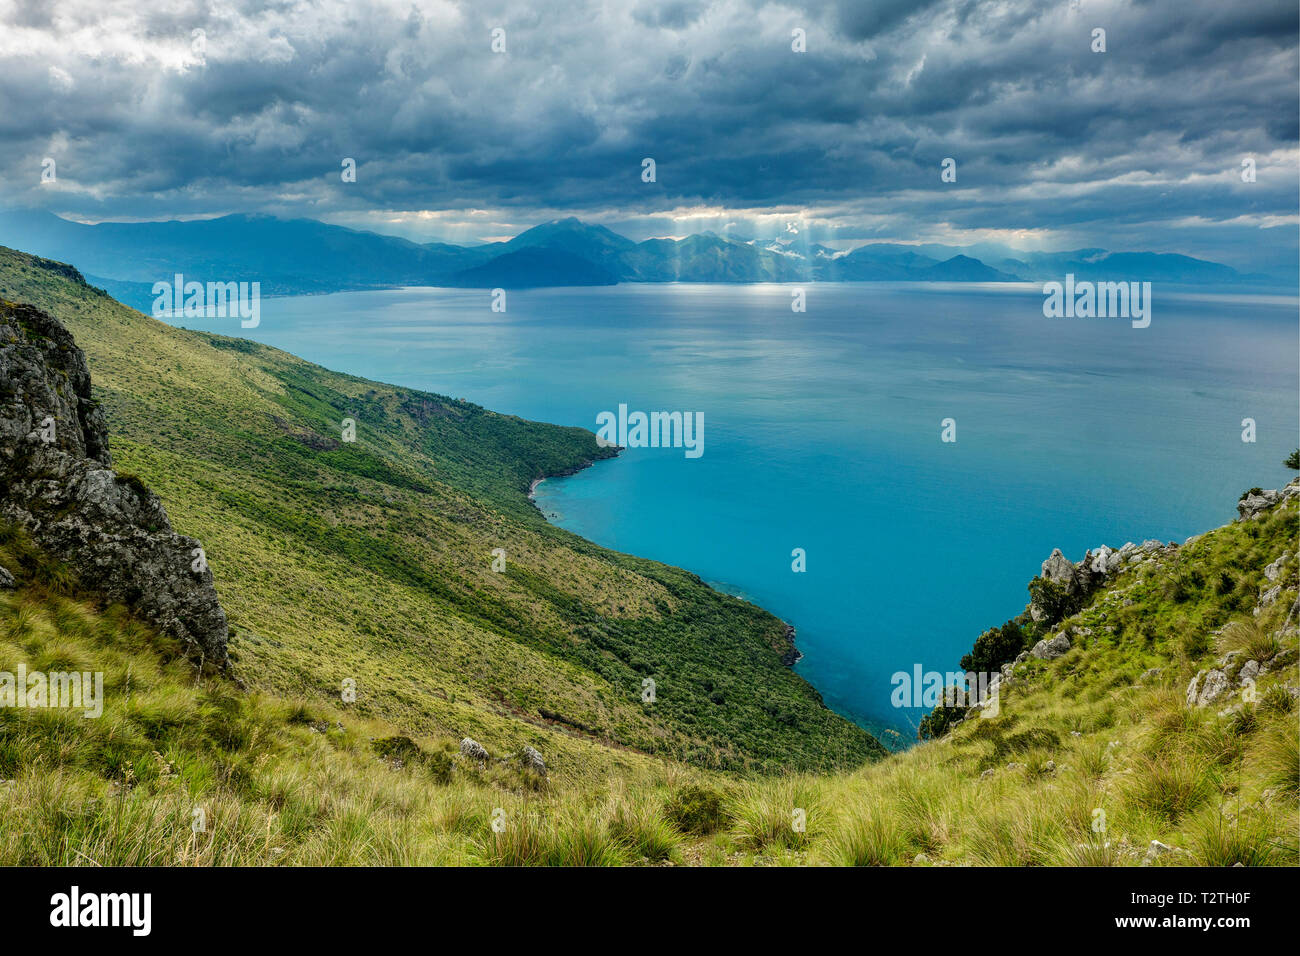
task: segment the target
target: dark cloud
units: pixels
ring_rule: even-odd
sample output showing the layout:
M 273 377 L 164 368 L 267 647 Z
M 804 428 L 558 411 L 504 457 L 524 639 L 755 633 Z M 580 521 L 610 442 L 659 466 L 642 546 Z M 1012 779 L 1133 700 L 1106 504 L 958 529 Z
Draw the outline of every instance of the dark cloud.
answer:
M 43 206 L 85 218 L 164 217 L 264 210 L 460 240 L 510 233 L 542 219 L 569 214 L 664 234 L 727 226 L 754 234 L 783 219 L 804 217 L 807 235 L 831 239 L 973 239 L 1002 232 L 1034 242 L 1135 246 L 1249 259 L 1258 247 L 1294 259 L 1297 205 L 1297 8 L 1281 0 L 1229 6 L 1217 0 L 1166 0 L 1144 3 L 939 0 L 802 6 L 750 0 L 626 4 L 593 0 L 543 6 L 516 0 L 322 0 L 311 5 L 244 1 L 216 6 L 182 0 L 51 2 L 0 6 L 1 203 Z M 344 156 L 358 160 L 358 182 L 344 185 L 337 174 Z M 58 185 L 39 184 L 41 159 L 58 160 Z M 1249 155 L 1258 163 L 1258 182 L 1241 183 L 1240 162 Z M 957 159 L 958 183 L 940 183 L 940 161 Z M 641 160 L 656 159 L 658 182 L 641 182 Z M 1107 53 L 1091 52 L 1091 33 L 1106 29 Z M 504 29 L 507 53 L 492 53 L 492 30 Z M 806 31 L 807 53 L 790 48 L 795 28 Z

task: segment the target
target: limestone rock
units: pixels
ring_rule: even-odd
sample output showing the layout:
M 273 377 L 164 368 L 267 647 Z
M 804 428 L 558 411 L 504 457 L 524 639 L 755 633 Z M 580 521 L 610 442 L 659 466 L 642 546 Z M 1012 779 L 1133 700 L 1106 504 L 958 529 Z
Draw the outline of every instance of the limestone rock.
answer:
M 1070 648 L 1071 644 L 1070 639 L 1063 632 L 1050 639 L 1042 639 L 1029 651 L 1033 657 L 1044 660 L 1054 660 L 1065 654 Z
M 1206 672 L 1201 670 L 1193 677 L 1188 686 L 1186 693 L 1186 705 L 1189 707 L 1195 706 L 1199 697 L 1199 686 L 1202 678 Z
M 91 380 L 84 356 L 71 335 L 55 318 L 29 305 L 0 304 L 0 520 L 23 526 L 38 546 L 72 568 L 82 587 L 110 601 L 125 604 L 162 632 L 179 640 L 193 657 L 223 665 L 227 659 L 228 627 L 200 541 L 174 533 L 160 499 L 136 478 L 113 471 L 104 416 L 91 394 Z
M 1267 580 L 1271 582 L 1276 582 L 1281 574 L 1283 566 L 1291 556 L 1291 552 L 1287 550 L 1273 562 L 1264 568 L 1264 574 Z
M 460 754 L 476 761 L 485 762 L 489 759 L 489 753 L 482 745 L 470 738 L 466 737 L 460 741 Z
M 545 761 L 539 751 L 530 746 L 524 746 L 521 752 L 521 758 L 525 768 L 542 776 L 546 776 L 547 772 Z
M 0 565 L 0 590 L 13 589 L 17 586 L 14 576 L 4 567 Z
M 1053 550 L 1049 558 L 1042 563 L 1041 570 L 1042 577 L 1059 585 L 1069 586 L 1074 581 L 1075 568 L 1074 564 L 1068 560 L 1058 548 Z
M 1188 690 L 1188 704 L 1199 707 L 1204 707 L 1216 700 L 1230 687 L 1228 677 L 1222 670 L 1213 669 L 1206 672 L 1202 672 L 1194 679 Z M 1204 679 L 1200 680 L 1203 673 Z M 1198 690 L 1197 684 L 1200 681 Z

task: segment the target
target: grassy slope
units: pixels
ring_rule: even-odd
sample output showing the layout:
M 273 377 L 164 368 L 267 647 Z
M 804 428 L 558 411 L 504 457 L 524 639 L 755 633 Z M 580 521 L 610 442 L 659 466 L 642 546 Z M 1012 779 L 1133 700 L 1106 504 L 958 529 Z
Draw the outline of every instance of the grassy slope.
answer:
M 58 570 L 14 536 L 0 533 L 0 563 L 19 571 L 23 588 L 0 596 L 0 669 L 105 669 L 108 707 L 99 721 L 64 711 L 0 709 L 0 858 L 0 864 L 640 863 L 1041 864 L 1142 865 L 1151 839 L 1175 847 L 1153 865 L 1300 863 L 1297 845 L 1298 760 L 1296 630 L 1282 622 L 1296 595 L 1297 559 L 1283 568 L 1284 593 L 1257 620 L 1251 614 L 1268 562 L 1295 544 L 1296 500 L 1262 520 L 1218 529 L 1170 557 L 1129 569 L 1062 625 L 1074 632 L 1074 647 L 1057 661 L 1022 664 L 996 719 L 967 719 L 949 734 L 851 773 L 742 778 L 663 762 L 638 760 L 597 780 L 540 781 L 511 758 L 479 767 L 457 756 L 455 738 L 425 737 L 406 747 L 401 767 L 375 753 L 394 728 L 338 707 L 238 691 L 220 679 L 197 681 L 176 652 L 118 610 L 101 611 L 57 593 Z M 1183 694 L 1191 676 L 1237 646 L 1271 665 L 1252 703 L 1233 695 L 1205 709 L 1188 709 Z M 804 833 L 789 826 L 796 807 L 807 813 Z M 200 833 L 192 827 L 196 807 L 206 814 Z M 491 827 L 499 809 L 504 830 Z
M 34 303 L 66 323 L 87 355 L 97 397 L 107 413 L 116 468 L 138 475 L 161 496 L 176 527 L 203 540 L 232 629 L 237 675 L 252 689 L 320 701 L 338 701 L 344 679 L 356 680 L 358 713 L 383 718 L 411 734 L 468 735 L 500 750 L 536 745 L 558 774 L 594 778 L 648 753 L 728 769 L 808 769 L 858 765 L 882 752 L 871 736 L 824 708 L 815 690 L 779 662 L 784 626 L 763 610 L 710 590 L 688 572 L 604 550 L 548 524 L 525 497 L 529 481 L 606 455 L 589 431 L 526 422 L 464 402 L 336 374 L 276 350 L 236 339 L 179 330 L 130 310 L 86 285 L 68 268 L 0 247 L 0 298 Z M 658 684 L 655 704 L 641 703 L 642 679 L 648 675 Z M 356 443 L 340 443 L 340 422 L 356 420 Z M 506 549 L 506 573 L 490 570 L 495 548 Z

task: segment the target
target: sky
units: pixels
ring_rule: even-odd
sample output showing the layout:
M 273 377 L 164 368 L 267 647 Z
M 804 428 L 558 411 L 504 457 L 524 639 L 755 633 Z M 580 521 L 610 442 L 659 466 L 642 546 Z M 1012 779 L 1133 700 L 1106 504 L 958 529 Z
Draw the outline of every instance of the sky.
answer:
M 307 2 L 156 0 L 0 0 L 0 207 L 37 207 L 83 221 L 193 218 L 242 212 L 317 219 L 416 239 L 471 243 L 508 237 L 540 222 L 571 215 L 606 225 L 634 239 L 712 231 L 744 237 L 793 236 L 842 248 L 870 241 L 1001 242 L 1029 250 L 1092 248 L 1183 252 L 1262 272 L 1298 260 L 1300 157 L 1299 15 L 1296 0 L 840 0 L 824 3 L 541 0 L 314 0 Z M 345 158 L 356 160 L 356 182 L 341 177 Z M 956 182 L 941 179 L 944 159 L 955 161 Z M 642 181 L 646 158 L 655 161 L 655 182 Z M 1255 182 L 1242 182 L 1245 159 L 1254 161 Z M 54 159 L 55 180 L 41 181 L 46 159 Z

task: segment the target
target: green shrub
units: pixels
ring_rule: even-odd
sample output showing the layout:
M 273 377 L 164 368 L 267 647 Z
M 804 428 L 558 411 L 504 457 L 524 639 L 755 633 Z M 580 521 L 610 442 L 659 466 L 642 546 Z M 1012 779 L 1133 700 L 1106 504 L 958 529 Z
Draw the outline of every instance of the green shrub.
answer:
M 720 791 L 704 786 L 691 784 L 682 787 L 673 794 L 665 806 L 665 811 L 669 818 L 682 832 L 698 835 L 707 835 L 720 829 L 726 823 L 725 798 Z

